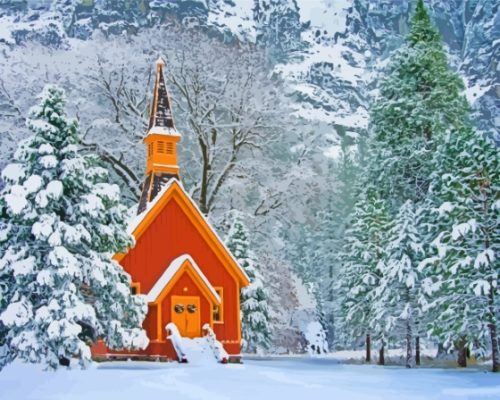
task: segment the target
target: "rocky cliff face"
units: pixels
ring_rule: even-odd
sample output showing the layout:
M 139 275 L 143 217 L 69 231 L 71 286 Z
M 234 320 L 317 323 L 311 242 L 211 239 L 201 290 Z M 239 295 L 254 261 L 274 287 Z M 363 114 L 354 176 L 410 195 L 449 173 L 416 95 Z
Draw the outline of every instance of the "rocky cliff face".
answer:
M 304 118 L 318 122 L 327 130 L 335 129 L 339 137 L 355 138 L 364 133 L 368 125 L 368 107 L 374 92 L 378 72 L 385 64 L 391 51 L 399 46 L 407 30 L 407 24 L 414 2 L 397 0 L 183 0 L 172 1 L 38 0 L 26 1 L 0 0 L 0 44 L 15 46 L 29 40 L 35 40 L 47 46 L 68 46 L 73 38 L 88 40 L 96 30 L 111 34 L 133 33 L 144 27 L 164 23 L 173 17 L 187 26 L 203 25 L 221 34 L 224 40 L 238 40 L 254 42 L 268 49 L 278 71 L 289 80 L 296 94 L 296 113 Z M 453 65 L 462 75 L 467 88 L 465 92 L 475 111 L 478 126 L 498 140 L 500 96 L 499 75 L 500 19 L 497 0 L 428 0 L 427 3 L 449 51 Z

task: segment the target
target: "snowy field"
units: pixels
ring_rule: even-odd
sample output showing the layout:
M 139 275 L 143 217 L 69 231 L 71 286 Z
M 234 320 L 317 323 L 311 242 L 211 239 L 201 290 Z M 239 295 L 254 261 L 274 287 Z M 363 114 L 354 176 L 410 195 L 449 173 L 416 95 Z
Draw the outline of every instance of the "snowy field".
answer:
M 403 368 L 354 365 L 343 365 L 332 359 L 294 358 L 267 360 L 246 360 L 244 365 L 200 365 L 169 363 L 131 362 L 119 362 L 95 364 L 88 370 L 67 370 L 55 372 L 42 372 L 37 367 L 20 364 L 11 365 L 0 373 L 0 399 L 10 400 L 79 399 L 91 400 L 106 399 L 134 400 L 141 399 L 190 399 L 213 400 L 243 399 L 262 400 L 270 399 L 345 400 L 368 399 L 372 400 L 488 399 L 500 399 L 500 375 L 472 369 L 463 370 L 421 369 L 407 370 Z

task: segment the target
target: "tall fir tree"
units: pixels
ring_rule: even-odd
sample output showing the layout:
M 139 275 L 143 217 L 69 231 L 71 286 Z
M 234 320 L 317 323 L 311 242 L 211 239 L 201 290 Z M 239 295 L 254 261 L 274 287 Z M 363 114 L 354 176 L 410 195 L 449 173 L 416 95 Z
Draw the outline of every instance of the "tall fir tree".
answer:
M 27 124 L 34 135 L 21 143 L 14 157 L 16 162 L 8 165 L 1 174 L 6 183 L 0 201 L 0 272 L 3 282 L 8 282 L 8 288 L 2 287 L 0 323 L 6 333 L 2 338 L 7 355 L 1 359 L 6 362 L 16 358 L 28 362 L 41 363 L 52 370 L 76 355 L 82 367 L 91 361 L 90 345 L 100 337 L 112 349 L 145 347 L 149 341 L 141 327 L 147 308 L 142 297 L 130 295 L 130 276 L 111 258 L 113 254 L 123 251 L 133 243 L 132 237 L 127 233 L 126 210 L 120 203 L 119 186 L 108 184 L 108 172 L 101 167 L 97 157 L 90 155 L 80 155 L 78 147 L 80 138 L 76 121 L 66 118 L 64 92 L 55 86 L 47 86 L 42 93 L 40 104 L 32 109 Z
M 438 32 L 434 27 L 422 0 L 418 0 L 408 36 L 405 43 L 393 56 L 387 72 L 387 77 L 383 79 L 379 87 L 381 93 L 371 109 L 371 123 L 373 133 L 372 150 L 367 167 L 368 182 L 373 182 L 379 192 L 379 196 L 387 201 L 390 213 L 395 216 L 402 205 L 411 200 L 417 209 L 425 209 L 432 180 L 432 174 L 436 168 L 436 156 L 449 131 L 459 132 L 467 126 L 467 113 L 470 108 L 461 93 L 463 86 L 461 79 L 449 69 L 446 56 Z M 398 298 L 401 287 L 400 282 L 394 280 L 389 284 L 391 271 L 390 264 L 396 265 L 393 257 L 398 257 L 390 243 L 384 250 L 390 257 L 384 266 L 381 282 L 388 281 L 383 290 L 386 299 Z M 390 316 L 390 302 L 387 309 L 379 308 L 379 315 L 372 322 L 376 327 L 380 318 L 385 314 Z M 411 324 L 407 324 L 407 329 L 411 328 Z M 430 215 L 427 211 L 422 215 Z
M 336 286 L 336 291 L 340 294 L 337 308 L 345 344 L 356 344 L 364 335 L 366 339 L 366 361 L 370 362 L 371 332 L 370 326 L 374 316 L 373 299 L 377 287 L 382 276 L 385 246 L 385 235 L 389 222 L 389 214 L 384 200 L 380 198 L 378 192 L 375 187 L 369 185 L 360 194 L 360 198 L 355 206 L 352 217 L 352 224 L 346 231 L 342 256 L 343 262 L 342 271 Z M 381 332 L 376 332 L 381 344 L 381 355 L 383 355 L 385 340 Z
M 376 155 L 370 169 L 370 175 L 382 192 L 382 196 L 389 200 L 393 215 L 406 200 L 411 200 L 417 205 L 426 198 L 429 185 L 429 178 L 434 168 L 433 157 L 438 144 L 448 130 L 464 126 L 464 117 L 469 109 L 467 102 L 461 94 L 464 82 L 448 67 L 447 58 L 438 33 L 434 27 L 422 0 L 418 0 L 408 36 L 404 45 L 393 55 L 385 77 L 379 87 L 381 93 L 371 109 L 371 124 L 376 145 L 374 151 Z
M 341 256 L 344 237 L 347 227 L 349 218 L 355 203 L 355 187 L 354 183 L 358 177 L 360 167 L 352 154 L 344 147 L 339 157 L 330 167 L 330 175 L 328 181 L 328 188 L 329 192 L 327 208 L 321 214 L 318 237 L 316 239 L 316 245 L 318 249 L 317 261 L 313 263 L 316 267 L 316 278 L 318 282 L 319 300 L 322 306 L 321 310 L 324 316 L 328 344 L 332 350 L 336 342 L 336 320 L 335 305 L 338 300 L 338 293 L 335 289 L 335 283 L 338 279 L 341 270 L 342 262 Z
M 240 213 L 233 211 L 232 216 L 233 221 L 227 236 L 226 244 L 228 248 L 249 277 L 251 282 L 249 286 L 242 289 L 240 302 L 241 306 L 242 330 L 242 335 L 243 339 L 242 350 L 249 353 L 260 353 L 268 349 L 270 344 L 269 316 L 267 295 L 261 274 L 255 257 L 250 248 L 249 235 Z
M 438 150 L 436 161 L 436 170 L 433 175 L 429 200 L 432 206 L 431 215 L 436 223 L 432 224 L 431 232 L 435 238 L 433 242 L 435 253 L 422 263 L 422 270 L 426 272 L 428 292 L 432 301 L 432 333 L 449 347 L 456 346 L 459 351 L 459 365 L 466 366 L 466 347 L 483 355 L 490 347 L 492 354 L 492 370 L 498 372 L 500 368 L 498 334 L 498 323 L 500 311 L 500 264 L 497 258 L 500 250 L 500 197 L 499 148 L 469 127 L 449 134 Z
M 405 337 L 406 345 L 406 365 L 409 369 L 414 366 L 415 360 L 413 350 L 414 339 L 419 337 L 419 328 L 422 316 L 422 310 L 426 305 L 426 299 L 421 290 L 422 274 L 417 268 L 424 254 L 422 239 L 417 227 L 418 221 L 413 202 L 409 200 L 402 205 L 393 224 L 387 235 L 387 244 L 385 248 L 385 261 L 382 265 L 382 275 L 373 300 L 375 312 L 371 324 L 374 331 L 381 332 L 390 341 L 396 341 L 401 337 Z

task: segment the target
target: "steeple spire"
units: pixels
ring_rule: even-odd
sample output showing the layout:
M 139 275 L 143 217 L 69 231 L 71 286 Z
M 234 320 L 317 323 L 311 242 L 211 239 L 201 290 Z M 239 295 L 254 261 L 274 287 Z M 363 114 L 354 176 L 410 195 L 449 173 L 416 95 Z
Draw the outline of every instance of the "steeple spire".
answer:
M 153 94 L 148 130 L 143 141 L 147 147 L 146 177 L 143 187 L 138 209 L 138 214 L 146 209 L 148 202 L 152 201 L 161 189 L 170 179 L 174 178 L 179 179 L 179 168 L 177 164 L 177 155 L 176 148 L 181 136 L 176 130 L 173 118 L 170 97 L 169 97 L 164 74 L 164 68 L 166 64 L 163 58 L 161 56 L 156 62 L 156 77 Z
M 163 70 L 166 64 L 161 55 L 156 62 L 156 80 L 153 95 L 153 99 L 148 129 L 157 128 L 164 129 L 162 130 L 175 132 L 175 127 L 173 119 L 171 106 Z

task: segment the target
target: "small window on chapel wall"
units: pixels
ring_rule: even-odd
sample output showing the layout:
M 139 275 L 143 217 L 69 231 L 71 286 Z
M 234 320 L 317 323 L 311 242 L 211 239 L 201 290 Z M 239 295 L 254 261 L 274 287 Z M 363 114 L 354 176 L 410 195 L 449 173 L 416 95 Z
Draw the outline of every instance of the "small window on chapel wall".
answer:
M 222 323 L 223 321 L 223 288 L 215 288 L 215 290 L 219 296 L 221 301 L 220 300 L 220 305 L 214 305 L 213 308 L 213 321 L 216 323 Z
M 140 288 L 140 284 L 138 283 L 132 283 L 130 288 L 132 296 L 140 293 L 139 286 Z
M 157 152 L 160 153 L 165 153 L 165 142 L 160 141 L 158 142 L 157 143 Z

